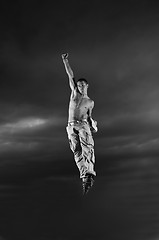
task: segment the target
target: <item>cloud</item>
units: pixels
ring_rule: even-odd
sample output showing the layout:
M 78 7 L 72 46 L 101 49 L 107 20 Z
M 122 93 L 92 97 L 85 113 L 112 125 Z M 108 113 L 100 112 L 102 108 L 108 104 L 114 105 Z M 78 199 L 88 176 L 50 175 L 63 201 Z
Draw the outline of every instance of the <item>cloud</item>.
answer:
M 46 38 L 50 25 L 45 31 L 44 29 L 49 18 L 53 21 L 52 14 L 48 17 L 42 28 L 38 28 L 38 33 L 29 44 L 31 51 L 26 55 L 21 49 L 15 38 L 10 41 L 4 43 L 3 54 L 4 65 L 5 65 L 3 78 L 4 78 L 1 98 L 7 106 L 8 114 L 2 106 L 1 122 L 0 130 L 7 138 L 0 144 L 5 144 L 4 149 L 14 145 L 12 143 L 14 137 L 14 144 L 27 144 L 28 149 L 33 149 L 39 146 L 44 140 L 48 143 L 46 139 L 56 142 L 55 135 L 62 139 L 61 130 L 57 131 L 54 126 L 59 127 L 64 125 L 67 108 L 66 103 L 70 93 L 67 87 L 68 81 L 61 59 L 61 53 L 59 49 L 65 48 L 70 51 L 70 62 L 77 78 L 82 76 L 88 78 L 90 85 L 90 97 L 95 99 L 95 108 L 93 113 L 99 125 L 99 134 L 97 137 L 101 144 L 99 148 L 103 152 L 107 151 L 126 152 L 157 151 L 158 141 L 157 133 L 159 129 L 158 121 L 159 117 L 158 111 L 159 107 L 159 88 L 158 79 L 159 75 L 158 66 L 158 24 L 157 15 L 153 14 L 147 7 L 148 15 L 142 12 L 143 19 L 139 14 L 143 4 L 139 4 L 135 20 L 130 5 L 127 13 L 127 5 L 120 5 L 109 4 L 106 12 L 100 7 L 93 5 L 86 4 L 85 10 L 82 14 L 79 12 L 76 21 L 79 25 L 78 31 L 70 31 L 71 35 L 66 34 L 67 41 L 62 40 L 55 51 L 53 49 L 56 41 L 49 45 L 41 48 L 38 52 L 35 44 L 42 45 L 39 35 L 45 32 L 42 42 Z M 11 102 L 16 103 L 21 103 L 20 109 L 14 107 L 14 111 L 11 110 Z M 72 22 L 68 16 L 60 21 Z M 51 118 L 51 115 L 57 115 L 60 113 L 59 119 Z M 98 22 L 94 17 L 94 13 L 98 18 Z M 82 9 L 84 3 L 79 5 Z M 36 15 L 40 16 L 41 10 Z M 71 12 L 71 16 L 74 16 L 74 12 Z M 23 146 L 17 145 L 17 149 Z M 61 28 L 66 31 L 67 27 Z M 32 14 L 32 18 L 37 21 Z M 150 24 L 145 26 L 145 22 Z M 24 102 L 29 106 L 25 106 Z
M 123 154 L 128 155 L 135 155 L 133 154 L 144 155 L 150 154 L 153 156 L 158 154 L 159 144 L 159 117 L 157 108 L 154 105 L 153 108 L 148 110 L 143 109 L 141 112 L 131 113 L 127 113 L 107 115 L 103 115 L 99 117 L 98 122 L 99 132 L 95 136 L 96 150 L 101 154 L 123 155 Z
M 57 116 L 49 116 L 48 118 L 44 118 L 28 117 L 20 119 L 18 119 L 15 121 L 3 124 L 0 125 L 0 152 L 15 151 L 30 151 L 38 149 L 39 149 L 40 145 L 42 149 L 44 147 L 48 148 L 52 143 L 52 147 L 55 143 L 55 138 L 57 143 L 58 142 L 60 138 L 56 136 L 56 128 L 63 125 L 63 118 L 61 118 Z M 53 134 L 49 135 L 50 129 L 53 131 Z
M 47 120 L 43 119 L 33 118 L 29 118 L 27 119 L 23 119 L 18 121 L 14 123 L 7 123 L 1 126 L 0 127 L 0 134 L 7 133 L 15 133 L 27 130 L 37 129 L 36 128 L 40 127 L 40 128 L 46 125 L 47 124 Z

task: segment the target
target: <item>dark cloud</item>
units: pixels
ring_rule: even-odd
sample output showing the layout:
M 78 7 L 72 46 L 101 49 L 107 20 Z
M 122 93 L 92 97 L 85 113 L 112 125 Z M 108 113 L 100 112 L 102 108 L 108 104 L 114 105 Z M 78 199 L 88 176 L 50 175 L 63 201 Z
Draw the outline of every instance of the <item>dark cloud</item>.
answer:
M 1 201 L 3 204 L 3 210 L 1 209 L 2 214 L 5 214 L 3 221 L 3 234 L 14 239 L 25 236 L 31 239 L 36 239 L 44 237 L 49 238 L 79 239 L 82 237 L 85 239 L 104 239 L 105 237 L 114 238 L 120 235 L 124 239 L 128 238 L 135 240 L 139 234 L 141 239 L 148 239 L 158 235 L 158 216 L 157 212 L 158 206 L 158 169 L 158 161 L 151 158 L 147 159 L 142 159 L 124 160 L 119 164 L 111 165 L 107 169 L 107 176 L 99 176 L 90 194 L 83 199 L 80 189 L 81 187 L 80 182 L 76 176 L 56 176 L 41 178 L 32 178 L 32 181 L 29 181 L 29 174 L 31 174 L 31 168 L 28 172 L 28 180 L 25 182 L 26 177 L 21 179 L 21 185 L 14 187 L 16 176 L 12 177 L 12 184 L 4 184 L 0 186 L 1 192 Z M 14 227 L 14 231 L 8 232 L 5 223 L 8 220 L 8 228 Z M 41 171 L 39 165 L 37 172 Z M 6 207 L 9 209 L 6 213 Z

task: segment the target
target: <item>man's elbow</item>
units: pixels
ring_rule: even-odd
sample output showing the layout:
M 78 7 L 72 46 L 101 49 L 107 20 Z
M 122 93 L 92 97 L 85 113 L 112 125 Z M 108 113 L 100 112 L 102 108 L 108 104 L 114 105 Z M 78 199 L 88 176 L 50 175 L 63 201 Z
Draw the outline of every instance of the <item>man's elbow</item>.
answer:
M 92 123 L 90 115 L 89 117 L 88 115 L 87 120 L 88 122 L 91 127 L 91 125 Z

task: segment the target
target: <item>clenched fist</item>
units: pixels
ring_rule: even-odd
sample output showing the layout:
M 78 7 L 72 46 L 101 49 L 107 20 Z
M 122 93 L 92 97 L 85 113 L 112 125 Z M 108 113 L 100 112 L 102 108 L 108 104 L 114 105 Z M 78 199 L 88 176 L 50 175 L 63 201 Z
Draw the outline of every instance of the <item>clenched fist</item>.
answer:
M 62 59 L 64 60 L 68 58 L 69 54 L 68 53 L 64 53 L 63 55 L 62 53 Z

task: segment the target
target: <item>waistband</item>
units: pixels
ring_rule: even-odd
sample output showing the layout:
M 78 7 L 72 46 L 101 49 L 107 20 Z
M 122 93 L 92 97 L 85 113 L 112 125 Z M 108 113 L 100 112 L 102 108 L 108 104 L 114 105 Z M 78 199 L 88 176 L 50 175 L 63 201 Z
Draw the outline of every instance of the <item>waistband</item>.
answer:
M 75 120 L 68 122 L 68 126 L 72 126 L 72 125 L 86 123 L 87 124 L 88 123 L 87 119 L 82 119 L 84 120 Z

